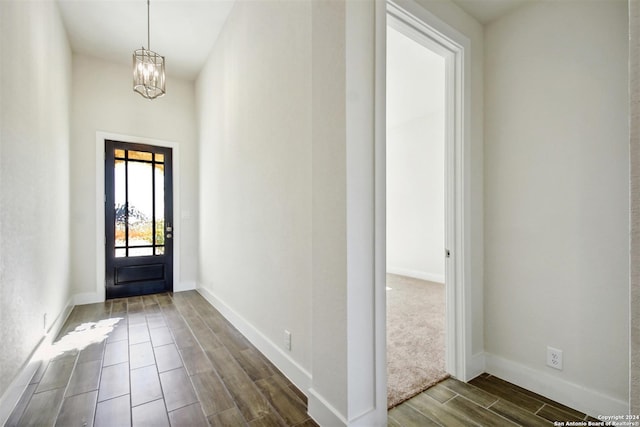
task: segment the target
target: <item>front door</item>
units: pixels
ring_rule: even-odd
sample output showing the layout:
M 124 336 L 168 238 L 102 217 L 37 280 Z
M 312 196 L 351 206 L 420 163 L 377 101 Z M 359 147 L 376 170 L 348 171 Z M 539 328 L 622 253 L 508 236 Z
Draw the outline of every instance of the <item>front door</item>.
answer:
M 106 298 L 116 298 L 163 292 L 173 290 L 172 163 L 172 148 L 160 147 L 107 140 L 105 144 L 105 210 L 106 254 Z

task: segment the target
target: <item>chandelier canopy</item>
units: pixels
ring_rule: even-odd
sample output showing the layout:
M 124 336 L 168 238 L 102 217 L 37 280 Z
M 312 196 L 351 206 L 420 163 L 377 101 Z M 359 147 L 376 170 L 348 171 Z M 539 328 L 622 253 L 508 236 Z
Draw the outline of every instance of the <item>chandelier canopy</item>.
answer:
M 150 0 L 147 0 L 147 49 L 143 48 L 134 51 L 133 56 L 133 90 L 148 99 L 153 99 L 165 95 L 165 58 L 150 49 L 150 33 L 149 14 Z

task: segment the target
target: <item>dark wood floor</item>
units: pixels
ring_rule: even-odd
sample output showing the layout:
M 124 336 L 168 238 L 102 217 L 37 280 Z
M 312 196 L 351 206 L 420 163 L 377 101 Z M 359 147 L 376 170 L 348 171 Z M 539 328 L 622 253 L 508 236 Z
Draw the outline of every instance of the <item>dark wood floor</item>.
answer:
M 103 304 L 76 306 L 64 327 L 57 345 L 59 351 L 39 369 L 20 402 L 8 421 L 8 426 L 143 426 L 317 426 L 307 415 L 307 398 L 211 306 L 195 291 L 172 294 L 163 294 L 107 301 Z
M 400 426 L 404 427 L 421 426 L 465 427 L 470 426 L 552 426 L 554 421 L 598 421 L 582 413 L 577 411 L 491 375 L 483 374 L 467 383 L 450 378 L 423 392 L 389 411 L 389 426 Z
M 61 332 L 50 358 L 43 362 L 6 425 L 11 426 L 190 426 L 317 426 L 308 416 L 306 397 L 210 305 L 195 291 L 112 300 L 102 303 L 75 307 Z M 446 380 L 389 411 L 389 426 L 549 426 L 553 421 L 590 420 L 585 415 L 485 373 L 468 384 L 452 379 Z

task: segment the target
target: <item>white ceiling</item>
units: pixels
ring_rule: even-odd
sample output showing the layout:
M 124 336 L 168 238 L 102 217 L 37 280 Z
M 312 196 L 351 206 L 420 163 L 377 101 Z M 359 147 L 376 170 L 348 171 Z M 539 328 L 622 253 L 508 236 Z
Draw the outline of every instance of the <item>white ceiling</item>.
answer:
M 541 0 L 451 0 L 481 23 L 486 24 L 507 13 L 525 4 Z
M 204 64 L 232 7 L 234 0 L 153 0 L 150 5 L 151 33 L 151 49 L 166 57 L 167 74 L 190 79 L 194 79 Z M 146 0 L 57 0 L 73 51 L 84 54 L 123 64 L 130 64 L 133 50 L 147 46 L 147 18 Z M 481 23 L 486 23 L 507 12 L 525 3 L 538 0 L 452 0 Z
M 194 79 L 204 64 L 222 27 L 233 5 L 233 0 L 153 0 L 150 4 L 151 49 L 166 57 L 166 66 L 167 74 L 190 79 Z M 123 64 L 131 64 L 133 51 L 143 46 L 147 49 L 147 11 L 146 0 L 57 0 L 73 51 L 84 54 Z

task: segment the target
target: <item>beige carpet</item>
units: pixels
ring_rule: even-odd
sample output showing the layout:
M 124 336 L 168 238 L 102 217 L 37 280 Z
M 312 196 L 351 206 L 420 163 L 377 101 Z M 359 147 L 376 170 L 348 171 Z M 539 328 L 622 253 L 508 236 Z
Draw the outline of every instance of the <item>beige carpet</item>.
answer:
M 387 342 L 388 408 L 394 406 L 448 377 L 445 370 L 444 356 L 445 342 L 445 285 L 406 277 L 387 274 Z

